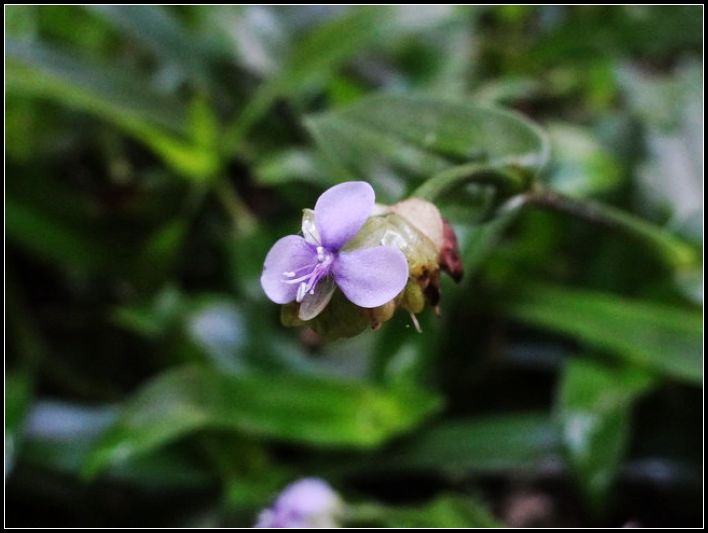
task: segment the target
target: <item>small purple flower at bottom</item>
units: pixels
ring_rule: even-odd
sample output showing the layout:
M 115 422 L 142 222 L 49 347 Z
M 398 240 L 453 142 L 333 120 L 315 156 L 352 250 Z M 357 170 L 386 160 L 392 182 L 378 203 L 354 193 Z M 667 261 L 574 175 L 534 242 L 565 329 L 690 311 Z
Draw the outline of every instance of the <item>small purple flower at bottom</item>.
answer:
M 339 183 L 326 191 L 318 198 L 314 211 L 314 224 L 303 224 L 303 237 L 296 235 L 286 236 L 277 241 L 266 256 L 260 283 L 267 296 L 276 303 L 285 304 L 294 301 L 300 303 L 299 316 L 301 320 L 309 320 L 317 316 L 326 306 L 338 286 L 346 298 L 359 307 L 372 308 L 380 306 L 392 300 L 403 290 L 408 279 L 408 264 L 405 256 L 397 247 L 381 246 L 351 250 L 343 250 L 344 246 L 357 234 L 371 214 L 374 207 L 375 195 L 371 186 L 364 181 Z
M 291 484 L 284 489 L 278 497 L 273 506 L 261 512 L 254 527 L 259 528 L 328 528 L 339 527 L 336 521 L 337 515 L 341 512 L 343 505 L 338 495 L 325 481 L 315 478 L 306 478 Z

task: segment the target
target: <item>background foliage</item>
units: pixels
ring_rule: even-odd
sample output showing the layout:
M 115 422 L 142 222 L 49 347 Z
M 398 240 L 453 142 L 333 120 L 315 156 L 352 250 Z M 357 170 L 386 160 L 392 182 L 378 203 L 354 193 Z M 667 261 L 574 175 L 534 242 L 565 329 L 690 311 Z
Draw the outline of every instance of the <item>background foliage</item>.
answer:
M 310 474 L 324 477 L 351 503 L 355 518 L 374 525 L 475 526 L 700 525 L 702 502 L 702 7 L 355 7 L 8 7 L 6 13 L 6 318 L 5 437 L 7 525 L 248 525 L 288 481 Z M 397 201 L 415 190 L 433 194 L 459 234 L 466 273 L 460 286 L 445 279 L 440 319 L 426 310 L 419 335 L 402 314 L 378 331 L 326 345 L 279 324 L 278 309 L 264 298 L 258 282 L 263 257 L 276 238 L 298 228 L 299 215 L 327 186 L 353 176 L 372 182 L 380 201 Z M 567 195 L 561 205 L 533 195 L 546 187 Z M 481 168 L 493 177 L 458 187 Z M 491 104 L 517 110 L 519 115 L 489 111 Z

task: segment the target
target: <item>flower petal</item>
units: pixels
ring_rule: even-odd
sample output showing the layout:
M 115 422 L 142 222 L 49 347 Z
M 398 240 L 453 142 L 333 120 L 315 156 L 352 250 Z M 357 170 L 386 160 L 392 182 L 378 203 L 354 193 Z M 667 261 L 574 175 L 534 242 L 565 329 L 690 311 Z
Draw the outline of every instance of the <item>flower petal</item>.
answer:
M 351 302 L 361 307 L 368 308 L 377 307 L 386 303 L 396 297 L 405 287 L 408 277 L 408 266 L 405 256 L 399 249 L 386 246 L 361 249 L 340 253 L 333 265 L 333 271 L 337 285 Z
M 315 221 L 323 245 L 332 250 L 338 250 L 358 232 L 374 208 L 375 193 L 368 183 L 361 181 L 352 181 L 335 185 L 323 193 L 319 198 L 315 206 Z
M 298 319 L 306 321 L 313 319 L 323 311 L 331 299 L 336 287 L 332 276 L 327 276 L 319 281 L 313 290 L 314 294 L 307 294 L 301 302 L 298 312 Z
M 307 273 L 307 267 L 311 266 L 310 271 L 317 263 L 316 251 L 301 236 L 291 235 L 279 239 L 270 250 L 265 258 L 264 267 L 260 280 L 263 289 L 269 299 L 278 304 L 284 304 L 295 300 L 298 287 L 297 283 L 290 284 L 284 282 L 284 272 Z

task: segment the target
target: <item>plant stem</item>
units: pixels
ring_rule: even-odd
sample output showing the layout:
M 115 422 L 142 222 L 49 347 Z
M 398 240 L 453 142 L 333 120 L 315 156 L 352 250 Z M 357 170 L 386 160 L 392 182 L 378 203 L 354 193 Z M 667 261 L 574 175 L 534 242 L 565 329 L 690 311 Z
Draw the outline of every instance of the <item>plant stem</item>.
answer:
M 224 131 L 222 145 L 224 148 L 224 155 L 228 156 L 240 151 L 244 138 L 253 125 L 267 113 L 273 102 L 276 99 L 277 93 L 269 84 L 261 88 L 251 100 L 246 105 L 242 111 L 234 118 L 232 123 L 228 125 Z
M 470 163 L 450 168 L 439 173 L 427 180 L 414 191 L 411 196 L 425 199 L 432 202 L 438 200 L 445 194 L 460 186 L 471 183 L 494 186 L 499 194 L 503 196 L 509 196 L 522 192 L 527 189 L 530 181 L 526 175 L 520 170 L 512 168 L 505 168 L 490 166 L 483 163 Z
M 226 178 L 221 177 L 215 187 L 215 191 L 219 200 L 231 217 L 236 233 L 240 235 L 246 235 L 252 233 L 258 224 L 255 217 L 237 192 Z
M 622 210 L 588 199 L 578 200 L 547 189 L 539 189 L 525 195 L 523 199 L 523 205 L 528 205 L 572 215 L 598 225 L 620 231 L 645 243 L 656 250 L 674 267 L 683 268 L 696 264 L 697 254 L 692 247 L 664 229 L 656 226 Z

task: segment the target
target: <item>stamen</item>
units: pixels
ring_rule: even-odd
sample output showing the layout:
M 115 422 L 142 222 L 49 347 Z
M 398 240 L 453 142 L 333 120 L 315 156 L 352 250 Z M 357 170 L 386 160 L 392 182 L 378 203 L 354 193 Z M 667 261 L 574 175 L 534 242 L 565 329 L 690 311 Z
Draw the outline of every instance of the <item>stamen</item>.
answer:
M 281 280 L 285 283 L 290 284 L 296 284 L 304 281 L 310 279 L 312 273 L 305 275 L 295 279 L 287 279 Z
M 329 275 L 330 268 L 333 261 L 333 255 L 324 246 L 318 246 L 316 249 L 318 263 L 303 266 L 293 271 L 286 271 L 282 273 L 283 278 L 281 282 L 289 284 L 299 284 L 296 294 L 296 301 L 300 304 L 306 295 L 314 295 L 317 284 L 325 277 Z
M 305 295 L 307 292 L 307 284 L 303 281 L 298 288 L 298 290 L 296 296 L 296 300 L 299 304 L 303 300 Z
M 418 320 L 415 314 L 411 312 L 409 312 L 412 321 L 415 329 L 418 333 L 422 333 L 422 329 L 421 328 Z

